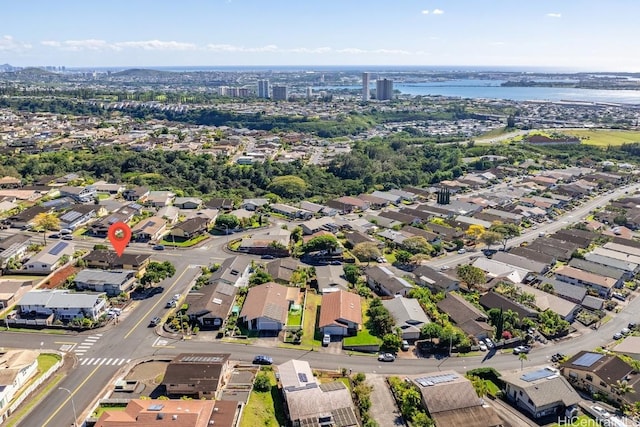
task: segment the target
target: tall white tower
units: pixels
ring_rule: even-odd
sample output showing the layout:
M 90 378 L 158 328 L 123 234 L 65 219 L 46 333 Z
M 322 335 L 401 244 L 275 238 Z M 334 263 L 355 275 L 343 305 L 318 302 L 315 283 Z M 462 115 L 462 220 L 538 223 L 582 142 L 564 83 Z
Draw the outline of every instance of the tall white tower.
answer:
M 370 75 L 367 71 L 362 74 L 362 102 L 366 102 L 370 100 L 370 87 L 369 89 L 370 81 Z
M 258 97 L 261 98 L 269 98 L 269 80 L 258 80 Z

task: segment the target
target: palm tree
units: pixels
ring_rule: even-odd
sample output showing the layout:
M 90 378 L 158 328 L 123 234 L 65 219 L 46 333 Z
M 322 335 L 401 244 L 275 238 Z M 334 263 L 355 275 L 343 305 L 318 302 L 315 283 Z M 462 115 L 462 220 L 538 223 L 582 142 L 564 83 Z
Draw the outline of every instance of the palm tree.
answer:
M 519 355 L 519 359 L 521 362 L 521 370 L 522 372 L 523 368 L 524 361 L 527 361 L 528 359 L 528 357 L 526 353 L 522 352 Z
M 629 384 L 627 380 L 617 380 L 615 385 L 612 386 L 612 387 L 618 395 L 624 395 L 628 393 L 635 393 L 635 391 L 633 387 Z

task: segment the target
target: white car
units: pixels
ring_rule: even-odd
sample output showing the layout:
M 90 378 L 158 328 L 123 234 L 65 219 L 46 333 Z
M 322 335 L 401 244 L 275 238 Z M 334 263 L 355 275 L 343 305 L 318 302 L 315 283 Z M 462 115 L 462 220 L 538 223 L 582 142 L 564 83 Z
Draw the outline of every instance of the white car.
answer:
M 595 415 L 596 415 L 598 419 L 606 419 L 611 417 L 611 414 L 603 408 L 599 406 L 595 405 L 590 407 L 590 408 Z
M 482 342 L 480 342 L 479 345 L 480 350 L 482 351 L 486 351 L 488 350 L 486 344 Z
M 182 294 L 176 294 L 173 296 L 173 300 L 176 301 L 180 299 L 181 295 Z

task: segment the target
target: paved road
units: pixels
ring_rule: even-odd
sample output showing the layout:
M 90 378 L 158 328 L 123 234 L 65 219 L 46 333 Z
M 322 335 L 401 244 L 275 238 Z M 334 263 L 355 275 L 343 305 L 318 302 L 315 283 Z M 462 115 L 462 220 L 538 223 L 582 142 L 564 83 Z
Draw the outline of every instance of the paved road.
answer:
M 21 427 L 41 426 L 46 427 L 69 426 L 73 420 L 73 404 L 81 417 L 127 362 L 157 354 L 174 355 L 184 352 L 230 352 L 234 359 L 250 362 L 259 350 L 252 346 L 215 341 L 208 333 L 201 333 L 196 340 L 184 341 L 160 339 L 148 325 L 149 318 L 156 315 L 163 315 L 166 296 L 176 293 L 185 293 L 199 272 L 199 266 L 217 262 L 229 256 L 222 248 L 226 242 L 225 236 L 211 239 L 199 247 L 188 250 L 166 250 L 158 253 L 144 246 L 134 249 L 154 254 L 155 259 L 173 261 L 177 271 L 176 276 L 159 285 L 166 287 L 164 294 L 136 302 L 136 309 L 124 313 L 119 324 L 81 334 L 57 335 L 34 333 L 1 332 L 1 343 L 6 347 L 60 350 L 73 352 L 77 359 L 74 369 L 56 385 L 70 390 L 70 395 L 61 389 L 53 389 L 43 401 L 20 422 Z M 437 359 L 399 359 L 392 363 L 381 363 L 374 357 L 326 353 L 322 348 L 311 351 L 277 348 L 269 348 L 268 352 L 278 364 L 293 358 L 307 360 L 314 368 L 327 369 L 347 368 L 357 372 L 398 375 L 448 369 L 463 371 L 480 366 L 491 366 L 499 370 L 520 369 L 519 359 L 511 354 L 492 353 L 483 356 Z M 631 321 L 639 321 L 640 298 L 633 299 L 626 309 L 597 331 L 592 331 L 587 335 L 535 349 L 529 355 L 528 365 L 549 364 L 551 354 L 558 352 L 569 354 L 607 344 L 613 335 Z M 540 231 L 552 232 L 586 215 L 592 209 L 622 195 L 625 190 L 621 189 L 612 194 L 601 196 L 587 202 L 574 211 L 559 218 L 557 222 L 543 225 L 537 230 L 514 239 L 509 244 L 514 245 L 535 238 Z M 466 262 L 471 254 L 456 255 L 433 261 L 433 266 Z M 77 242 L 79 246 L 91 248 L 96 241 Z M 635 191 L 640 185 L 636 185 L 628 191 Z

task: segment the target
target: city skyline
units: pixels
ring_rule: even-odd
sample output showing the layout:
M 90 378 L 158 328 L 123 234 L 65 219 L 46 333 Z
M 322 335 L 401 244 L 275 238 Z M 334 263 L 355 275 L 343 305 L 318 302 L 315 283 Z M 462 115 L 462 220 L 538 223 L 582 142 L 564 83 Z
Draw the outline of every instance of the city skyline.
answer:
M 505 3 L 483 0 L 389 2 L 376 0 L 364 3 L 329 0 L 322 2 L 288 2 L 284 0 L 233 0 L 165 2 L 115 0 L 107 5 L 73 0 L 57 4 L 37 0 L 28 2 L 13 2 L 3 5 L 6 20 L 0 33 L 0 62 L 18 66 L 64 65 L 70 67 L 241 66 L 356 66 L 449 66 L 538 67 L 571 71 L 640 71 L 640 62 L 634 43 L 640 34 L 634 21 L 640 12 L 640 3 L 628 0 L 606 3 L 596 0 L 579 0 Z

